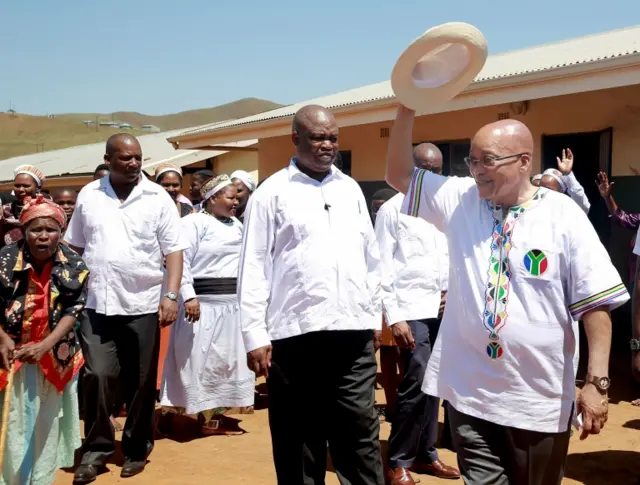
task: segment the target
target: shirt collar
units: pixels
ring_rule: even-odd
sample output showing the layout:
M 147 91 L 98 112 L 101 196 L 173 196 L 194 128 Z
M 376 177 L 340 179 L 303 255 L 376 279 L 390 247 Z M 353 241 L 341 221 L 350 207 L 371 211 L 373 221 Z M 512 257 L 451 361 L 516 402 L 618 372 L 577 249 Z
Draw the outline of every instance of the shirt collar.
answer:
M 23 240 L 18 243 L 16 249 L 16 261 L 13 268 L 13 272 L 23 271 L 32 268 L 30 260 L 30 256 L 26 247 L 26 242 Z M 68 259 L 61 248 L 60 243 L 56 251 L 53 256 L 52 260 L 55 265 L 63 265 L 68 263 Z
M 306 180 L 310 180 L 319 184 L 322 184 L 327 182 L 334 178 L 341 178 L 345 175 L 334 165 L 331 166 L 330 173 L 322 181 L 318 181 L 312 178 L 305 174 L 297 167 L 296 158 L 292 157 L 288 169 L 289 178 L 290 182 L 294 177 L 300 177 Z
M 142 195 L 143 193 L 150 194 L 157 194 L 159 187 L 158 185 L 148 180 L 145 176 L 141 174 L 141 180 L 134 188 L 125 202 L 126 203 L 131 201 Z M 110 182 L 110 178 L 108 175 L 99 179 L 99 183 L 96 187 L 96 189 L 104 191 L 108 195 L 113 198 L 118 199 L 118 197 Z

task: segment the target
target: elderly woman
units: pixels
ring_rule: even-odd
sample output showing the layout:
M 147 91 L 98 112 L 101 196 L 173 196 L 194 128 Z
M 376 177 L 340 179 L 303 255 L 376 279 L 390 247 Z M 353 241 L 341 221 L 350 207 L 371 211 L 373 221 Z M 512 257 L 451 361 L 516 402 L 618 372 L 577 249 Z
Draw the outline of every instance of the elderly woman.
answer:
M 242 240 L 242 224 L 234 217 L 238 204 L 236 187 L 228 176 L 221 175 L 203 184 L 202 190 L 203 210 L 182 219 L 183 232 L 189 245 L 184 251 L 183 277 L 180 292 L 182 306 L 178 320 L 173 326 L 169 350 L 165 361 L 161 401 L 165 411 L 191 415 L 202 421 L 202 434 L 237 434 L 243 432 L 223 415 L 231 407 L 253 407 L 255 375 L 248 368 L 241 332 L 236 287 L 236 283 Z
M 14 171 L 14 188 L 13 193 L 16 200 L 3 205 L 3 207 L 0 230 L 0 247 L 23 239 L 23 232 L 19 221 L 19 217 L 26 197 L 35 197 L 37 193 L 41 190 L 45 177 L 43 173 L 35 167 L 28 165 L 20 165 Z
M 175 202 L 180 216 L 183 217 L 193 212 L 193 207 L 184 196 L 182 196 L 180 192 L 183 185 L 183 176 L 181 168 L 172 164 L 163 164 L 158 166 L 155 172 L 155 182 L 163 187 Z
M 0 313 L 3 317 L 0 324 L 0 403 L 4 400 L 8 378 L 7 371 L 13 366 L 14 378 L 11 396 L 7 444 L 2 471 L 2 483 L 15 484 L 45 485 L 54 482 L 56 469 L 73 466 L 74 452 L 81 444 L 77 390 L 77 374 L 84 362 L 74 330 L 77 320 L 85 305 L 87 268 L 79 255 L 59 242 L 66 218 L 63 209 L 40 194 L 35 199 L 25 198 L 20 218 L 24 237 L 21 241 L 4 247 L 0 252 Z
M 250 197 L 256 188 L 256 183 L 249 173 L 243 170 L 236 170 L 231 175 L 231 179 L 237 188 L 239 205 L 236 212 L 236 216 L 242 223 L 244 218 L 244 212 Z

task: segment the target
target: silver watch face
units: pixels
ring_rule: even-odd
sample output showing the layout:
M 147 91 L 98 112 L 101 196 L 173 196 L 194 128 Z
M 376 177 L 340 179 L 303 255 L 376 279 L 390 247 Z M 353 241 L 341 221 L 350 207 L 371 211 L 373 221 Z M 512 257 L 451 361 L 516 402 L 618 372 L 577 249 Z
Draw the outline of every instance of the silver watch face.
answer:
M 609 388 L 610 384 L 610 379 L 607 377 L 602 377 L 598 379 L 598 387 L 601 389 L 605 390 Z
M 176 293 L 170 292 L 166 293 L 165 296 L 171 300 L 177 300 L 177 296 Z
M 631 339 L 630 344 L 631 350 L 636 351 L 640 350 L 640 340 L 636 339 Z

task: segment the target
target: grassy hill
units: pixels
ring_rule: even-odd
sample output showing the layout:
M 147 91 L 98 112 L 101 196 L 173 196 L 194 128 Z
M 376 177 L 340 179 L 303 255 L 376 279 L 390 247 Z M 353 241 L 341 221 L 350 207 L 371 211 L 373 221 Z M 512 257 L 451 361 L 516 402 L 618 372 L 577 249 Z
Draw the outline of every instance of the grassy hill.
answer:
M 56 115 L 57 119 L 87 120 L 95 120 L 97 116 L 100 121 L 114 121 L 125 122 L 137 127 L 148 124 L 157 126 L 163 131 L 191 127 L 231 119 L 237 119 L 281 107 L 282 105 L 269 101 L 255 98 L 246 98 L 212 108 L 185 111 L 173 114 L 156 116 L 142 114 L 134 112 L 118 112 L 106 114 L 86 113 L 64 114 Z
M 40 116 L 0 114 L 0 160 L 26 154 L 106 141 L 109 136 L 119 131 L 117 128 L 86 126 L 84 120 L 94 120 L 126 122 L 137 128 L 146 124 L 155 125 L 163 131 L 191 127 L 231 119 L 236 119 L 280 107 L 281 105 L 268 101 L 252 98 L 247 98 L 213 108 L 194 110 L 160 116 L 153 116 L 130 112 L 119 112 L 108 114 L 85 113 L 65 114 L 58 115 L 54 118 Z M 130 132 L 135 135 L 148 134 L 135 129 Z

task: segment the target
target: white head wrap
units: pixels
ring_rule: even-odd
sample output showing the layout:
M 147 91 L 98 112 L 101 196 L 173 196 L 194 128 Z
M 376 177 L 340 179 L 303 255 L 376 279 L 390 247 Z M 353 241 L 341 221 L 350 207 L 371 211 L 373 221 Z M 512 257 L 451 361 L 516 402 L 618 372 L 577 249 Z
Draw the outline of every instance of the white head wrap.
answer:
M 223 174 L 207 181 L 202 187 L 201 192 L 202 197 L 204 202 L 212 197 L 218 192 L 225 187 L 232 184 L 231 178 L 227 175 Z
M 539 181 L 542 177 L 544 175 L 540 174 L 537 174 L 533 176 L 531 180 L 532 182 Z
M 256 187 L 256 183 L 249 173 L 243 170 L 236 170 L 231 174 L 230 179 L 238 179 L 242 181 L 247 187 L 251 193 L 255 191 Z
M 566 192 L 567 188 L 567 185 L 563 178 L 559 173 L 557 169 L 553 169 L 551 168 L 549 169 L 548 169 L 543 172 L 543 176 L 549 176 L 556 180 L 560 186 L 563 192 Z

